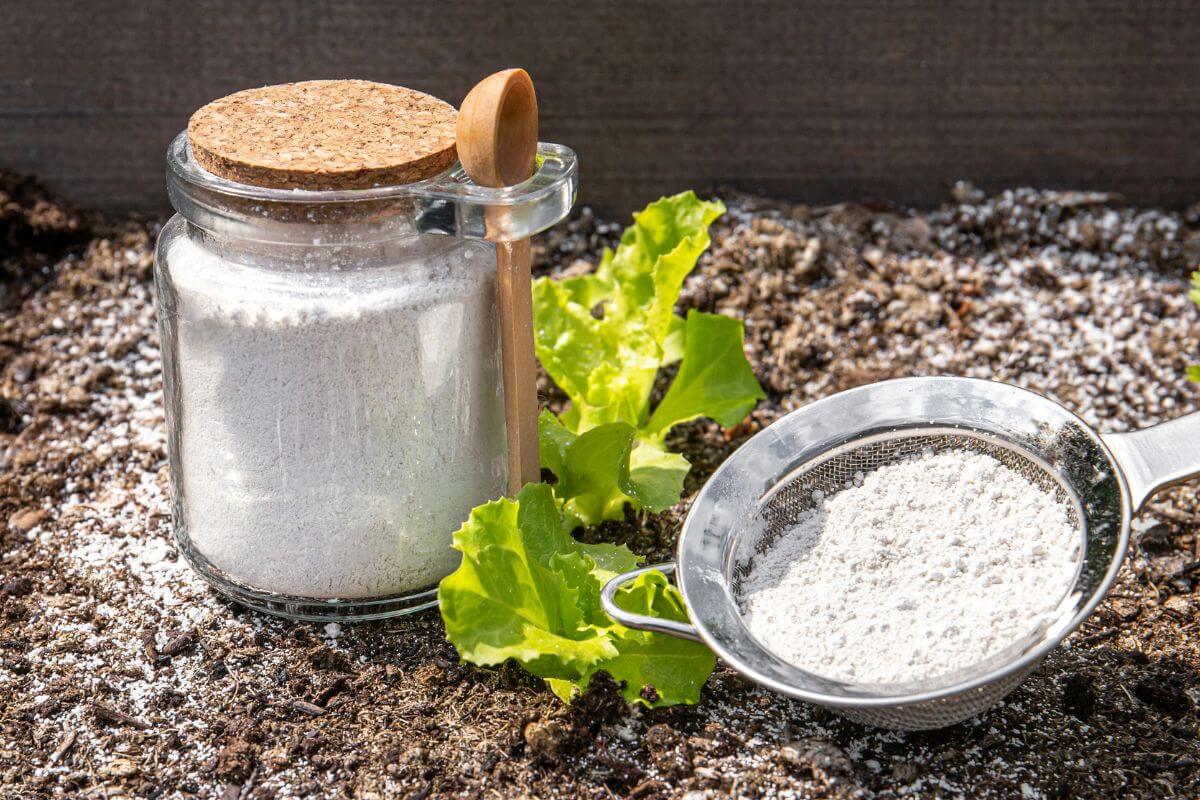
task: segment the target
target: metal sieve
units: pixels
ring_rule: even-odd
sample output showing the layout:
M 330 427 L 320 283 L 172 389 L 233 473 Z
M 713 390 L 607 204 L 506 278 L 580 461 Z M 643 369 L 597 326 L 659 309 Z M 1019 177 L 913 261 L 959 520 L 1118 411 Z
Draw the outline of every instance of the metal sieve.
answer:
M 613 601 L 619 587 L 652 566 L 616 577 L 603 588 L 602 606 L 613 619 L 628 627 L 665 633 L 705 643 L 730 666 L 761 685 L 792 697 L 828 707 L 854 720 L 883 727 L 916 730 L 946 726 L 978 714 L 1011 692 L 1044 656 L 1092 612 L 1112 584 L 1128 546 L 1130 518 L 1154 492 L 1200 475 L 1200 412 L 1133 433 L 1099 434 L 1060 404 L 1010 384 L 968 378 L 938 377 L 891 380 L 846 391 L 794 411 L 755 435 L 725 461 L 699 493 L 682 527 L 674 571 L 689 612 L 690 624 L 622 611 Z M 1077 578 L 1052 620 L 1011 646 L 966 669 L 918 681 L 882 684 L 843 682 L 806 671 L 773 654 L 750 633 L 742 618 L 737 592 L 751 560 L 813 505 L 815 489 L 828 496 L 849 486 L 856 476 L 925 451 L 971 450 L 991 455 L 1070 505 L 1081 548 Z

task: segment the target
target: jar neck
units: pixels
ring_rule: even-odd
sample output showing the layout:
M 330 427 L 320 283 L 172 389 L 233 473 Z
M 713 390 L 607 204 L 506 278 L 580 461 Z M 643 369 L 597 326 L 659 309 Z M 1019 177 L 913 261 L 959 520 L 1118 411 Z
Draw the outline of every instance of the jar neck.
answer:
M 266 269 L 293 272 L 324 272 L 359 270 L 385 267 L 390 268 L 435 259 L 462 245 L 462 241 L 453 237 L 412 233 L 387 237 L 370 237 L 363 241 L 353 241 L 352 235 L 329 241 L 316 241 L 299 236 L 292 241 L 280 241 L 278 236 L 268 239 L 246 237 L 243 230 L 208 230 L 185 218 L 185 234 L 193 243 L 225 261 Z

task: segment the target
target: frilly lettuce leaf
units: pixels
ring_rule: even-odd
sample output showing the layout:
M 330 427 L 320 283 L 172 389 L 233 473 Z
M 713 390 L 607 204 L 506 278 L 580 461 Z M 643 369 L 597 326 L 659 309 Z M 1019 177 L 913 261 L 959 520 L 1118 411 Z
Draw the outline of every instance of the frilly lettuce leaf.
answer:
M 554 471 L 558 480 L 555 490 L 564 501 L 567 513 L 576 523 L 591 524 L 603 519 L 620 517 L 626 497 L 624 490 L 629 484 L 630 457 L 635 431 L 633 427 L 623 422 L 608 423 L 591 429 L 578 436 L 561 427 L 549 412 L 544 412 L 539 425 L 559 426 L 561 430 L 552 434 L 559 443 L 566 443 L 561 452 L 560 469 Z
M 701 686 L 714 668 L 714 657 L 704 646 L 666 636 L 627 629 L 611 621 L 601 610 L 599 597 L 602 586 L 618 574 L 635 568 L 638 560 L 626 547 L 607 544 L 589 545 L 578 542 L 565 531 L 567 522 L 549 485 L 529 483 L 514 500 L 502 499 L 477 507 L 452 539 L 463 557 L 459 568 L 441 582 L 438 598 L 448 638 L 466 661 L 489 667 L 510 659 L 544 680 L 564 701 L 586 688 L 593 674 L 603 669 L 623 684 L 625 698 L 648 706 L 697 701 Z M 632 611 L 686 621 L 681 598 L 660 573 L 646 573 L 618 592 L 618 604 Z
M 635 439 L 635 428 L 623 422 L 608 423 L 591 429 L 580 435 L 574 433 L 549 411 L 543 410 L 539 418 L 539 446 L 542 465 L 553 472 L 558 480 L 554 491 L 562 499 L 570 527 L 595 524 L 605 519 L 621 518 L 626 501 L 657 513 L 678 502 L 689 465 L 681 455 L 668 452 L 656 441 Z
M 634 225 L 626 229 L 616 251 L 606 251 L 594 277 L 598 282 L 611 288 L 609 294 L 614 306 L 605 313 L 624 320 L 636 320 L 644 326 L 657 345 L 661 346 L 667 335 L 674 308 L 685 279 L 711 242 L 707 228 L 726 210 L 722 203 L 700 201 L 692 191 L 663 198 L 634 215 Z
M 496 665 L 510 658 L 540 677 L 575 676 L 587 672 L 594 664 L 619 654 L 610 640 L 586 618 L 588 610 L 584 602 L 593 561 L 580 551 L 572 537 L 564 531 L 551 489 L 541 484 L 527 484 L 516 502 L 502 499 L 477 507 L 453 538 L 453 547 L 464 554 L 459 568 L 440 583 L 438 596 L 448 638 L 464 659 L 480 665 Z
M 615 641 L 619 654 L 598 664 L 597 668 L 605 671 L 622 684 L 627 699 L 636 689 L 639 701 L 646 705 L 655 706 L 683 703 L 693 704 L 699 701 L 702 687 L 715 666 L 715 657 L 706 646 L 674 637 L 616 626 Z M 617 592 L 615 600 L 625 610 L 649 616 L 687 622 L 688 618 L 680 594 L 660 571 L 645 573 Z M 653 686 L 657 695 L 642 692 L 646 686 Z

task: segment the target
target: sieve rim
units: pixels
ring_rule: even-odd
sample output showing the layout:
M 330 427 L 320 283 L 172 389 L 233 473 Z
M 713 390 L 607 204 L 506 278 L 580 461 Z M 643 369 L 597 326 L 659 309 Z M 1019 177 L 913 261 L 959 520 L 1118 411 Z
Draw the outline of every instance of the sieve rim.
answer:
M 741 445 L 717 468 L 696 497 L 685 518 L 678 538 L 676 579 L 692 623 L 702 641 L 721 659 L 757 684 L 797 699 L 835 708 L 889 708 L 945 700 L 988 686 L 1032 667 L 1080 626 L 1106 596 L 1123 564 L 1128 550 L 1132 512 L 1129 483 L 1116 458 L 1095 429 L 1064 405 L 1028 389 L 1005 382 L 949 376 L 899 378 L 853 388 L 810 403 L 782 417 Z M 1083 432 L 1104 460 L 1119 489 L 1119 521 L 1109 563 L 1088 594 L 1064 620 L 1060 615 L 1041 641 L 1016 657 L 988 671 L 932 688 L 885 694 L 886 685 L 837 681 L 791 665 L 801 675 L 829 685 L 846 688 L 849 694 L 840 694 L 801 687 L 781 681 L 761 671 L 714 633 L 711 620 L 695 602 L 703 584 L 717 582 L 726 612 L 730 607 L 745 636 L 749 637 L 728 573 L 702 562 L 701 556 L 716 534 L 701 527 L 700 514 L 715 516 L 713 494 L 761 448 L 779 444 L 780 430 L 795 427 L 867 398 L 882 400 L 902 398 L 907 393 L 954 401 L 999 401 L 1029 409 L 1029 416 L 1057 417 L 1075 424 L 1072 428 Z M 887 428 L 913 430 L 956 428 L 962 433 L 1003 440 L 1005 445 L 1040 465 L 1045 460 L 1030 448 L 1013 441 L 981 419 L 977 425 L 966 424 L 960 419 L 896 419 L 887 408 L 881 408 L 874 431 L 858 426 L 843 428 L 837 437 L 812 445 L 823 453 Z M 1081 518 L 1085 552 L 1093 534 Z M 769 492 L 756 492 L 751 502 L 759 506 Z M 797 460 L 792 469 L 804 466 L 819 455 Z M 726 544 L 735 531 L 725 529 L 719 536 Z M 695 545 L 701 535 L 707 541 Z

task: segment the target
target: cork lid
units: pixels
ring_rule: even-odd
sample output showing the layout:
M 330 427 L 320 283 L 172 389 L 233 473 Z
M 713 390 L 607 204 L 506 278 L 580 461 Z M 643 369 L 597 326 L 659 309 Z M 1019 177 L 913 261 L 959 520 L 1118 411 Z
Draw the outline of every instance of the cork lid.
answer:
M 207 104 L 192 115 L 187 132 L 194 160 L 206 170 L 229 180 L 263 187 L 316 190 L 357 189 L 409 183 L 438 175 L 456 160 L 455 138 L 456 110 L 450 105 L 429 95 L 402 87 L 360 80 L 320 80 L 277 85 L 241 91 Z

